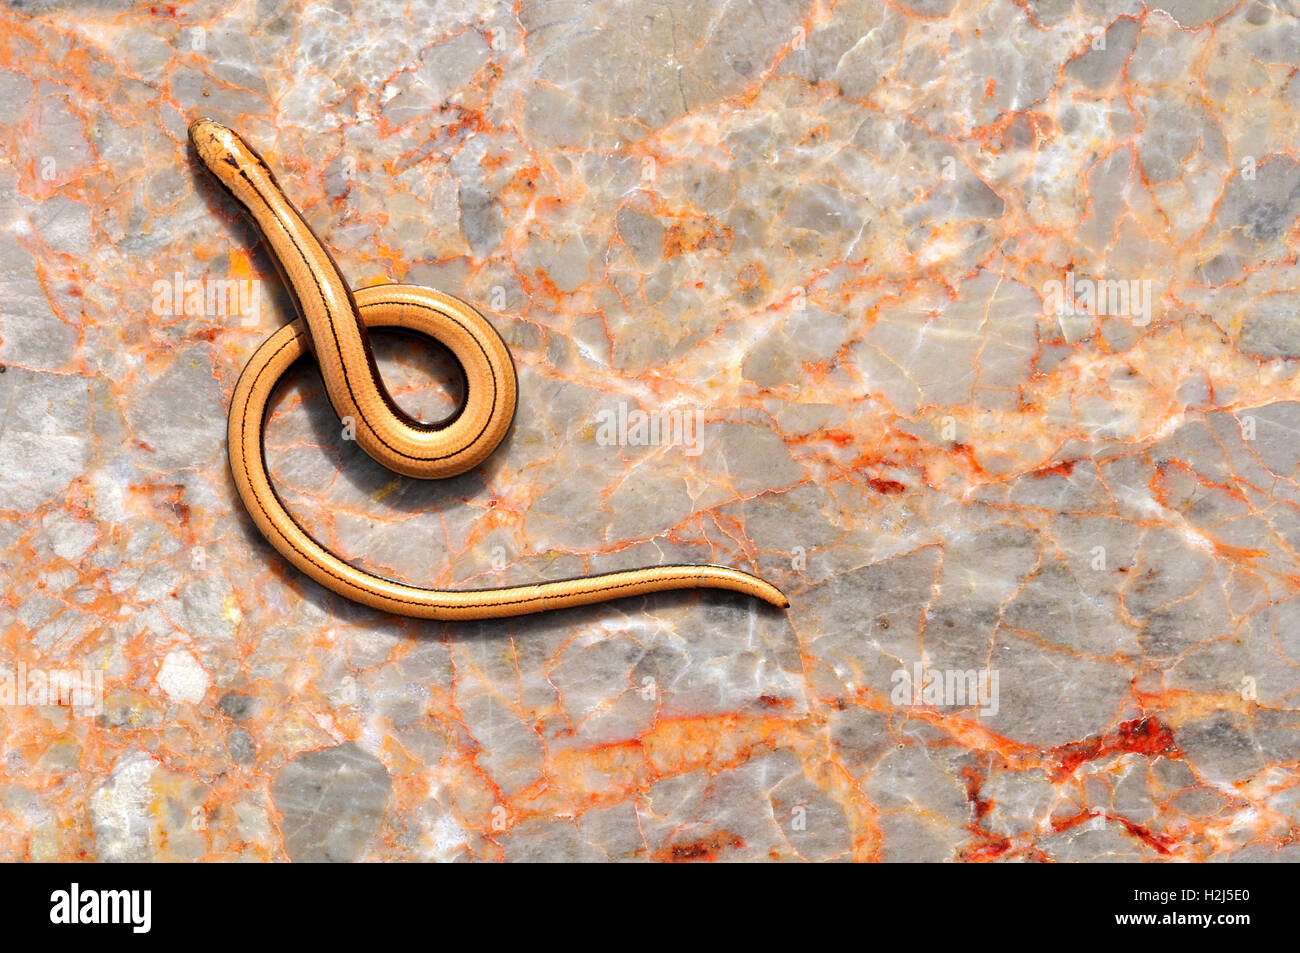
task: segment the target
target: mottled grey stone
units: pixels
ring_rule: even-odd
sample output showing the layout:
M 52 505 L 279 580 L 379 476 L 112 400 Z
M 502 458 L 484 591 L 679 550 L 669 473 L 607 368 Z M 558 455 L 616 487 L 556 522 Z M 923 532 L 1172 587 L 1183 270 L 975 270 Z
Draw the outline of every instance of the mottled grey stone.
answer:
M 735 423 L 707 424 L 704 429 L 703 456 L 710 460 L 713 453 L 720 453 L 725 465 L 731 487 L 740 495 L 788 486 L 800 481 L 805 472 L 793 459 L 780 434 L 770 428 L 753 424 Z
M 679 476 L 665 474 L 659 479 L 647 468 L 639 468 L 636 479 L 626 482 L 611 494 L 605 504 L 613 516 L 608 532 L 609 540 L 629 540 L 661 533 L 670 529 L 688 516 L 695 508 L 686 481 Z
M 18 12 L 34 15 L 73 8 L 99 10 L 110 12 L 130 9 L 132 5 L 131 0 L 4 0 L 4 5 Z
M 763 859 L 776 855 L 795 856 L 790 827 L 794 817 L 783 810 L 783 791 L 802 791 L 802 770 L 794 754 L 786 749 L 757 754 L 743 763 L 711 777 L 700 771 L 654 783 L 646 800 L 648 811 L 640 815 L 643 834 L 657 858 L 685 860 L 712 858 L 725 861 Z M 814 794 L 804 810 L 804 820 L 811 825 L 820 822 L 823 829 L 796 831 L 812 851 L 835 856 L 848 848 L 847 838 L 841 836 L 836 807 Z M 683 823 L 672 824 L 670 817 L 678 817 Z
M 1180 25 L 1190 28 L 1196 28 L 1222 16 L 1237 5 L 1237 0 L 1161 0 L 1158 7 L 1172 16 Z
M 1137 20 L 1124 17 L 1116 19 L 1104 32 L 1101 42 L 1093 41 L 1083 54 L 1074 59 L 1067 65 L 1066 74 L 1093 89 L 1101 89 L 1107 87 L 1117 79 L 1134 48 L 1139 26 Z
M 32 211 L 32 225 L 41 235 L 44 241 L 57 251 L 75 255 L 85 255 L 90 251 L 92 239 L 91 231 L 92 223 L 91 210 L 83 203 L 74 201 L 62 195 L 55 195 L 43 202 Z
M 1213 124 L 1203 111 L 1192 102 L 1169 96 L 1144 105 L 1144 116 L 1142 136 L 1139 146 L 1139 156 L 1148 179 L 1158 182 L 1167 181 L 1180 177 L 1187 161 L 1202 144 Z
M 535 724 L 531 724 L 497 697 L 492 689 L 484 689 L 468 684 L 472 680 L 466 679 L 458 686 L 457 703 L 468 729 L 481 749 L 477 761 L 505 796 L 511 796 L 536 781 L 541 775 L 544 749 Z
M 72 359 L 77 342 L 77 330 L 52 310 L 45 289 L 37 278 L 35 260 L 22 244 L 7 241 L 0 250 L 0 287 L 4 288 L 5 300 L 0 309 L 0 361 L 19 364 L 35 369 L 58 369 Z
M 0 377 L 0 407 L 3 411 L 3 425 L 0 429 L 0 509 L 30 511 L 59 498 L 73 480 L 85 472 L 92 449 L 91 422 L 94 418 L 91 405 L 91 382 L 83 377 L 33 372 L 18 368 L 8 368 Z
M 1249 722 L 1240 715 L 1232 712 L 1222 712 L 1184 724 L 1177 733 L 1177 742 L 1191 763 L 1205 776 L 1215 781 L 1234 782 L 1249 777 L 1265 765 L 1265 756 Z
M 107 862 L 139 862 L 153 860 L 149 807 L 153 799 L 151 780 L 159 762 L 141 751 L 131 751 L 120 758 L 109 776 L 89 797 L 89 812 L 94 831 L 98 859 Z
M 1279 847 L 1269 844 L 1253 844 L 1232 852 L 1216 854 L 1209 859 L 1211 863 L 1300 863 L 1300 846 L 1293 843 Z
M 255 700 L 251 697 L 241 693 L 232 691 L 224 694 L 218 702 L 218 707 L 221 712 L 237 723 L 242 722 L 252 714 L 256 705 Z
M 1278 358 L 1294 359 L 1300 356 L 1300 295 L 1284 293 L 1253 302 L 1250 310 L 1243 320 L 1238 343 L 1242 350 L 1267 359 Z
M 1141 846 L 1118 821 L 1096 819 L 1042 839 L 1042 849 L 1057 862 L 1106 862 L 1110 863 L 1139 862 L 1145 859 Z
M 512 830 L 505 842 L 505 860 L 512 862 L 539 863 L 603 863 L 610 859 L 597 847 L 584 838 L 577 826 L 571 823 L 548 822 L 529 822 Z
M 980 788 L 980 796 L 990 803 L 990 810 L 981 824 L 992 833 L 1010 837 L 1036 833 L 1058 797 L 1056 788 L 1041 771 L 999 771 L 993 773 Z
M 1131 679 L 1128 668 L 1117 663 L 1064 653 L 1044 652 L 1039 641 L 1004 632 L 999 634 L 990 667 L 999 671 L 999 712 L 986 720 L 992 730 L 1025 743 L 1044 745 L 1063 744 L 1107 731 L 1113 723 L 1114 715 L 1128 693 Z
M 378 834 L 391 794 L 392 782 L 382 763 L 352 742 L 335 747 L 302 753 L 286 764 L 276 776 L 271 788 L 272 798 L 280 814 L 285 849 L 291 860 L 305 862 L 347 862 L 362 859 Z
M 1216 221 L 1220 229 L 1231 231 L 1238 250 L 1243 255 L 1257 255 L 1268 252 L 1294 223 L 1300 211 L 1300 164 L 1287 156 L 1276 156 L 1260 164 L 1253 179 L 1238 175 L 1232 179 L 1219 206 Z
M 500 209 L 492 195 L 480 187 L 462 186 L 459 191 L 459 202 L 461 213 L 460 227 L 465 240 L 477 255 L 484 257 L 499 245 L 503 236 L 504 222 Z
M 633 0 L 620 0 L 592 8 L 578 0 L 523 3 L 519 18 L 527 32 L 529 55 L 535 69 L 535 81 L 526 86 L 525 119 L 532 140 L 550 145 L 612 146 L 621 139 L 637 138 L 644 129 L 662 127 L 684 113 L 732 93 L 767 66 L 774 53 L 773 37 L 785 37 L 802 18 L 805 4 L 797 2 L 725 2 L 717 9 L 683 0 L 676 0 L 648 9 Z
M 824 792 L 806 776 L 795 773 L 772 789 L 770 796 L 773 815 L 794 850 L 800 858 L 811 861 L 827 861 L 846 856 L 851 842 L 851 834 L 842 806 Z
M 934 575 L 939 566 L 940 555 L 936 548 L 928 548 L 834 576 L 803 595 L 801 605 L 816 620 L 806 652 L 836 678 L 822 686 L 823 691 L 851 691 L 868 686 L 885 695 L 891 691 L 893 673 L 920 658 L 919 636 L 922 614 L 933 597 Z M 865 678 L 866 686 L 855 685 L 859 673 Z
M 1143 538 L 1137 566 L 1127 577 L 1128 583 L 1124 593 L 1124 604 L 1134 617 L 1143 617 L 1190 596 L 1206 583 L 1214 569 L 1214 559 L 1202 550 L 1191 545 L 1184 535 L 1171 529 L 1161 528 L 1149 531 Z
M 505 858 L 510 861 L 539 862 L 621 862 L 645 858 L 645 845 L 640 835 L 635 808 L 630 804 L 620 804 L 609 807 L 588 810 L 571 822 L 535 821 L 511 829 L 504 841 Z
M 244 728 L 234 728 L 227 734 L 226 739 L 227 750 L 232 760 L 242 764 L 252 764 L 256 758 L 256 745 L 249 733 Z
M 880 712 L 852 707 L 831 712 L 829 726 L 830 740 L 838 757 L 854 775 L 870 770 L 885 753 L 894 748 L 894 741 L 888 730 L 889 725 L 887 716 Z
M 159 377 L 134 391 L 126 408 L 127 419 L 139 441 L 148 446 L 139 450 L 142 465 L 164 471 L 188 467 L 203 467 L 210 464 L 223 446 L 226 428 L 226 409 L 219 385 L 214 375 L 210 348 L 199 346 L 177 353 Z
M 961 828 L 908 813 L 889 813 L 880 818 L 879 825 L 882 841 L 880 852 L 882 861 L 889 863 L 936 863 L 950 861 L 954 858 L 965 836 Z
M 0 122 L 11 123 L 29 106 L 33 91 L 33 84 L 30 79 L 16 72 L 7 70 L 0 70 Z
M 865 787 L 873 802 L 883 811 L 909 809 L 930 819 L 958 828 L 964 827 L 970 820 L 971 808 L 964 786 L 958 778 L 945 769 L 941 761 L 932 757 L 924 745 L 911 744 L 886 753 L 871 773 Z
M 617 214 L 617 224 L 619 235 L 632 251 L 638 263 L 643 267 L 649 267 L 662 259 L 665 228 L 657 219 L 650 215 L 625 205 Z
M 810 307 L 794 313 L 781 326 L 760 338 L 746 354 L 741 370 L 746 378 L 764 387 L 799 386 L 806 362 L 833 362 L 849 336 L 849 326 L 843 316 L 831 314 L 819 308 Z
M 947 15 L 953 8 L 956 0 L 900 0 L 901 5 L 920 15 L 938 17 Z
M 474 75 L 488 60 L 490 53 L 486 40 L 481 34 L 473 30 L 466 30 L 425 51 L 421 57 L 422 65 L 417 74 L 421 81 L 428 85 L 436 100 L 446 100 L 457 90 L 470 83 Z

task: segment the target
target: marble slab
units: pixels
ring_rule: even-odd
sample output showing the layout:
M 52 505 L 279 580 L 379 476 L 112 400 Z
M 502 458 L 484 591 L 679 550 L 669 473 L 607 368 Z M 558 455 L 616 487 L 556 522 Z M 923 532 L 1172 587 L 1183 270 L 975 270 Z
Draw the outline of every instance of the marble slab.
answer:
M 1300 265 L 1300 6 L 1293 0 L 988 0 L 518 0 L 132 3 L 7 0 L 0 9 L 0 614 L 0 858 L 8 860 L 494 860 L 1271 861 L 1300 859 Z M 294 370 L 271 407 L 266 456 L 292 512 L 347 558 L 414 584 L 479 588 L 666 562 L 709 562 L 758 572 L 791 595 L 787 612 L 716 591 L 662 595 L 508 621 L 446 624 L 401 619 L 351 604 L 302 577 L 262 540 L 233 490 L 225 453 L 226 408 L 243 362 L 294 308 L 258 235 L 188 150 L 186 124 L 201 114 L 229 123 L 259 148 L 356 287 L 399 280 L 438 287 L 480 306 L 514 350 L 521 396 L 513 433 L 478 471 L 432 484 L 394 476 L 344 439 L 312 365 Z M 381 371 L 400 406 L 429 420 L 456 408 L 455 368 L 437 347 L 387 335 L 375 341 Z

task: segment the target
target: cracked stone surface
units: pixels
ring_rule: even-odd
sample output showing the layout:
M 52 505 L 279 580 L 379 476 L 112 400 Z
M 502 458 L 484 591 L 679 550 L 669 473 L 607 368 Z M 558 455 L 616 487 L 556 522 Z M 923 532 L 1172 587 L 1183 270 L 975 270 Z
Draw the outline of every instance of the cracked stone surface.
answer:
M 34 0 L 0 6 L 0 547 L 7 582 L 0 600 L 0 857 L 7 860 L 844 860 L 1300 860 L 1300 246 L 1300 8 L 1288 0 L 1051 3 L 831 0 L 425 2 L 78 4 Z M 792 597 L 784 614 L 720 593 L 671 594 L 498 623 L 438 624 L 395 618 L 348 603 L 303 578 L 260 539 L 227 474 L 225 410 L 243 363 L 294 308 L 254 230 L 189 153 L 184 130 L 200 114 L 226 121 L 258 147 L 355 286 L 409 280 L 466 298 L 488 314 L 513 349 L 522 395 L 512 435 L 479 470 L 435 484 L 395 477 L 347 441 L 309 364 L 291 374 L 272 405 L 266 450 L 279 490 L 312 534 L 358 563 L 417 584 L 475 589 L 665 562 L 711 562 L 761 573 Z M 383 335 L 374 350 L 395 399 L 427 420 L 446 416 L 460 400 L 451 359 L 428 343 Z M 601 438 L 603 420 L 620 414 L 697 423 L 648 440 Z M 40 689 L 62 675 L 98 678 L 91 706 Z M 235 289 L 227 300 L 173 301 L 174 282 Z
M 272 799 L 280 815 L 285 850 L 292 860 L 311 862 L 339 862 L 360 860 L 377 836 L 391 792 L 392 782 L 385 765 L 353 743 L 330 748 L 306 751 L 280 769 L 271 786 Z M 249 735 L 242 729 L 235 729 L 229 743 L 232 757 L 237 761 L 251 761 L 251 751 L 243 758 L 236 753 Z

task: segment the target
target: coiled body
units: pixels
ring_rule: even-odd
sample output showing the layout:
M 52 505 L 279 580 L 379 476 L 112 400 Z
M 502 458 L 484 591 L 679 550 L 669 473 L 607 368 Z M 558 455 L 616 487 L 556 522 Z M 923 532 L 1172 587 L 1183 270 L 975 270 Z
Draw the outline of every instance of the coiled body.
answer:
M 282 374 L 298 359 L 311 354 L 319 366 L 331 404 L 341 420 L 352 422 L 358 444 L 377 462 L 404 475 L 429 479 L 457 475 L 484 461 L 507 433 L 516 408 L 517 382 L 511 354 L 493 327 L 471 306 L 449 295 L 418 286 L 394 284 L 368 288 L 352 294 L 330 255 L 283 193 L 265 162 L 233 131 L 211 120 L 199 119 L 190 126 L 190 137 L 201 160 L 251 216 L 260 230 L 293 297 L 300 317 L 271 335 L 254 353 L 236 385 L 229 414 L 228 445 L 232 475 L 238 492 L 261 533 L 286 559 L 319 583 L 351 600 L 401 615 L 443 620 L 501 618 L 673 589 L 716 588 L 745 593 L 784 608 L 789 603 L 777 588 L 745 572 L 716 566 L 665 565 L 523 586 L 457 591 L 406 585 L 355 567 L 316 541 L 289 513 L 271 483 L 264 458 L 263 433 L 267 403 Z M 428 425 L 409 416 L 394 403 L 381 380 L 367 337 L 367 328 L 400 328 L 428 335 L 448 347 L 462 367 L 466 384 L 465 404 L 449 421 Z

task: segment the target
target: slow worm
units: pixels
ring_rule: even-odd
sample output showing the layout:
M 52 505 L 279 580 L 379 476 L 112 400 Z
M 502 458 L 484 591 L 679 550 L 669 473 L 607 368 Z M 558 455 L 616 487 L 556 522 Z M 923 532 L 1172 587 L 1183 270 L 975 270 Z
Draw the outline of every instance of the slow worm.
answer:
M 299 317 L 264 340 L 246 365 L 233 393 L 228 422 L 228 450 L 232 475 L 240 497 L 262 534 L 288 561 L 321 585 L 353 601 L 400 615 L 443 620 L 473 620 L 521 615 L 667 590 L 709 588 L 741 592 L 783 608 L 790 603 L 776 587 L 744 571 L 708 565 L 663 565 L 522 586 L 458 591 L 410 586 L 355 567 L 316 541 L 288 511 L 268 476 L 262 436 L 268 401 L 282 375 L 300 358 L 310 354 L 319 366 L 330 402 L 340 419 L 354 421 L 356 442 L 377 462 L 403 475 L 427 479 L 454 476 L 479 465 L 505 437 L 516 409 L 517 385 L 512 356 L 500 336 L 476 309 L 450 295 L 415 285 L 393 284 L 364 288 L 353 295 L 332 257 L 282 191 L 264 160 L 233 131 L 210 119 L 199 119 L 188 128 L 199 158 L 256 223 L 293 298 Z M 462 366 L 466 387 L 465 403 L 451 419 L 435 424 L 423 423 L 399 409 L 384 386 L 368 342 L 368 328 L 399 328 L 428 335 L 446 346 Z

